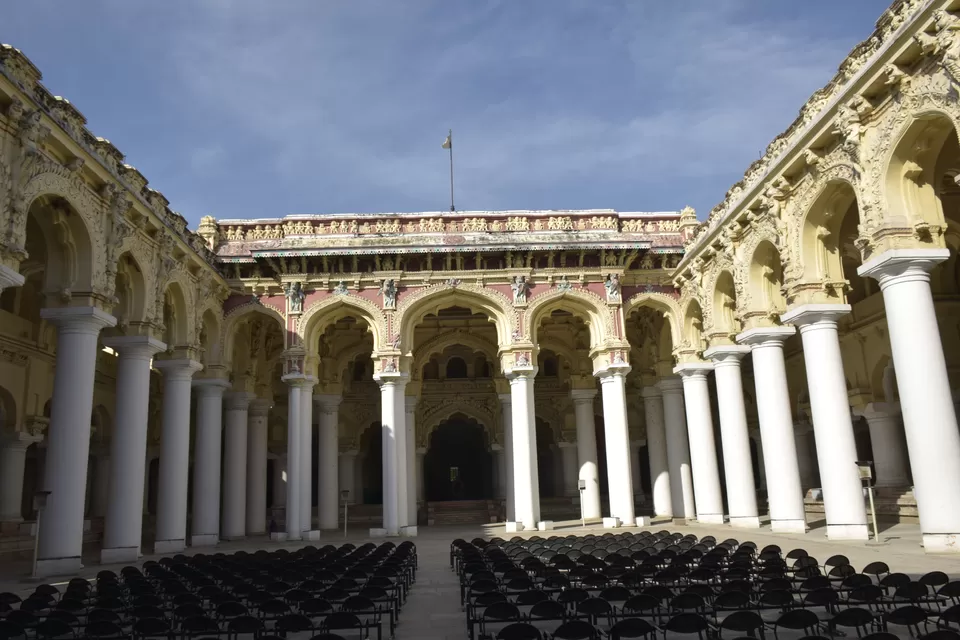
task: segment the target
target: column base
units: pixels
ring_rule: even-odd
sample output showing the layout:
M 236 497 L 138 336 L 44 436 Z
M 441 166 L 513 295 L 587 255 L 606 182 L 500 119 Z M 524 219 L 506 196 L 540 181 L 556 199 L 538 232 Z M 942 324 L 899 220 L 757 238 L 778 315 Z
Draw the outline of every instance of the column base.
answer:
M 524 531 L 525 527 L 522 522 L 509 521 L 505 523 L 505 531 L 508 533 L 514 533 Z
M 270 540 L 274 542 L 283 542 L 287 541 L 288 537 L 287 538 L 287 533 L 283 532 L 274 532 L 270 534 Z
M 83 566 L 81 559 L 78 555 L 77 557 L 72 557 L 48 559 L 38 559 L 36 569 L 38 577 L 45 577 L 75 574 L 79 573 Z
M 778 533 L 807 533 L 807 524 L 805 520 L 801 519 L 795 519 L 793 520 L 771 520 L 771 531 Z
M 418 537 L 418 526 L 406 526 L 401 528 L 400 535 L 404 537 Z
M 154 550 L 154 554 L 160 554 L 179 553 L 185 550 L 185 540 L 180 539 L 178 540 L 159 540 L 155 541 Z
M 31 521 L 29 522 L 22 522 L 19 526 L 19 534 L 34 537 L 36 536 L 36 521 Z
M 219 534 L 198 534 L 192 536 L 190 543 L 191 547 L 209 547 L 216 546 L 219 541 Z
M 755 529 L 760 527 L 760 521 L 759 516 L 729 516 L 729 525 L 734 528 Z
M 620 528 L 620 522 L 619 518 L 613 517 L 604 517 L 602 520 L 602 527 L 606 529 L 609 528 Z
M 867 524 L 832 525 L 828 523 L 826 527 L 827 531 L 827 538 L 830 540 L 869 540 L 869 532 Z
M 554 529 L 554 521 L 540 521 L 537 527 L 539 531 L 546 531 Z
M 925 553 L 960 553 L 960 533 L 952 534 L 922 534 L 922 541 Z
M 648 516 L 635 516 L 635 527 L 647 527 L 651 525 L 651 518 Z
M 230 542 L 231 541 L 239 541 L 243 540 L 247 537 L 242 534 L 237 535 L 221 535 L 220 538 L 221 540 Z
M 724 518 L 723 514 L 697 514 L 697 522 L 703 524 L 724 524 Z
M 672 524 L 676 526 L 684 526 L 688 525 L 688 520 L 684 517 L 673 517 Z
M 300 532 L 288 532 L 283 535 L 287 536 L 285 538 L 286 541 L 298 541 L 302 540 Z
M 303 539 L 310 541 L 316 541 L 320 540 L 321 534 L 320 530 L 311 530 L 303 532 Z
M 383 528 L 370 528 L 369 533 L 370 537 L 374 538 L 387 537 L 396 537 L 400 535 L 400 531 L 391 531 L 387 529 Z
M 101 564 L 127 563 L 139 561 L 140 555 L 140 547 L 124 547 L 122 548 L 105 548 L 101 550 L 101 556 L 100 560 Z

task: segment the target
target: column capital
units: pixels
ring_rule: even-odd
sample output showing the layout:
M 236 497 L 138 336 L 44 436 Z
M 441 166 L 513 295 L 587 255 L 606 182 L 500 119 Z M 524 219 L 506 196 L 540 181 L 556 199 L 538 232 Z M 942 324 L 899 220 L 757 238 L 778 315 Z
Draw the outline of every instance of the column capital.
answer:
M 738 343 L 753 346 L 753 347 L 775 345 L 780 346 L 786 339 L 796 334 L 796 328 L 790 324 L 790 326 L 760 327 L 747 330 L 737 335 L 736 340 Z
M 0 291 L 1 291 L 7 288 L 12 288 L 22 286 L 25 281 L 25 277 L 20 273 L 5 265 L 0 265 Z
M 835 325 L 839 318 L 850 313 L 852 307 L 847 304 L 821 304 L 811 303 L 792 308 L 779 317 L 782 322 L 801 326 L 801 332 L 812 325 Z
M 382 388 L 389 386 L 404 387 L 409 380 L 409 375 L 399 372 L 383 372 L 374 374 L 373 379 Z
M 40 314 L 41 318 L 58 325 L 60 331 L 71 333 L 80 333 L 94 335 L 98 335 L 102 329 L 115 326 L 117 321 L 115 317 L 96 307 L 85 307 L 42 308 Z
M 658 398 L 662 397 L 662 390 L 655 384 L 642 387 L 641 391 L 641 395 L 644 399 L 653 398 Z
M 512 401 L 512 397 L 510 393 L 502 393 L 498 394 L 498 398 L 502 405 L 510 406 Z
M 314 394 L 313 399 L 315 405 L 321 413 L 330 414 L 336 413 L 342 401 L 342 396 L 335 394 Z
M 705 378 L 714 368 L 713 363 L 701 362 L 691 362 L 677 365 L 672 371 L 684 379 Z
M 247 392 L 232 392 L 224 394 L 224 399 L 226 403 L 226 410 L 231 411 L 247 411 L 251 401 L 256 397 L 252 394 Z
M 515 368 L 511 371 L 505 374 L 505 376 L 510 383 L 519 380 L 533 380 L 537 374 L 538 368 L 536 367 L 531 367 L 524 369 L 519 369 Z
M 262 418 L 266 417 L 273 406 L 273 404 L 271 400 L 264 398 L 254 398 L 250 403 L 248 411 L 251 418 Z
M 727 366 L 739 366 L 741 359 L 751 351 L 750 347 L 745 345 L 719 345 L 711 347 L 704 351 L 703 356 L 712 360 L 716 368 Z
M 226 389 L 230 388 L 230 384 L 227 380 L 211 378 L 197 379 L 192 381 L 192 387 L 196 392 L 199 397 L 214 396 L 222 396 Z
M 663 395 L 682 392 L 683 388 L 682 379 L 678 376 L 667 376 L 661 378 L 657 385 L 660 389 Z
M 161 341 L 151 337 L 145 336 L 116 336 L 104 338 L 102 341 L 104 345 L 118 352 L 120 358 L 151 359 L 154 354 L 167 350 L 167 345 Z
M 863 277 L 870 277 L 876 279 L 882 289 L 898 283 L 912 281 L 929 282 L 929 273 L 933 267 L 949 258 L 949 249 L 894 249 L 886 251 L 869 260 L 858 268 L 858 274 Z
M 618 377 L 625 378 L 632 368 L 628 365 L 619 365 L 610 365 L 594 371 L 594 376 L 602 382 L 606 380 Z
M 154 368 L 163 372 L 165 378 L 172 379 L 183 379 L 190 380 L 195 372 L 199 371 L 203 368 L 202 364 L 191 359 L 176 359 L 174 360 L 154 360 Z
M 592 404 L 598 393 L 597 389 L 593 388 L 594 389 L 575 389 L 570 391 L 571 397 L 576 404 L 588 403 Z
M 306 376 L 301 373 L 293 373 L 282 376 L 281 380 L 289 386 L 299 388 L 311 387 L 315 385 L 316 380 L 310 376 Z

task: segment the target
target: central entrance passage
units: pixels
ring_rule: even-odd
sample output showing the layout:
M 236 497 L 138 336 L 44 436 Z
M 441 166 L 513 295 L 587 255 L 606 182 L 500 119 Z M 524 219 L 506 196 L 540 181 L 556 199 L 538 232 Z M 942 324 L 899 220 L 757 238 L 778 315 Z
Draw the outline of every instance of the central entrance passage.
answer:
M 492 458 L 487 446 L 485 430 L 477 421 L 462 414 L 455 414 L 437 426 L 432 434 L 424 460 L 424 485 L 425 497 L 428 502 L 435 502 L 488 499 L 493 497 Z

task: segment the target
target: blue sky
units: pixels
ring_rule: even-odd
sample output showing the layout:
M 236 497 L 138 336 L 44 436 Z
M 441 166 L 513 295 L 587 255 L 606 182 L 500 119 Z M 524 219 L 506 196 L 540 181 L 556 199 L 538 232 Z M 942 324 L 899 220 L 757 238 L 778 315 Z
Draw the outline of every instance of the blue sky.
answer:
M 454 129 L 458 209 L 614 208 L 623 211 L 675 210 L 690 204 L 703 217 L 774 137 L 790 123 L 807 97 L 830 79 L 847 52 L 870 33 L 888 0 L 655 0 L 157 0 L 149 3 L 123 0 L 25 0 L 5 6 L 0 40 L 20 48 L 42 70 L 47 88 L 69 99 L 88 118 L 91 131 L 112 141 L 194 226 L 202 215 L 245 218 L 304 213 L 443 210 L 448 207 L 448 159 L 440 146 L 449 127 Z

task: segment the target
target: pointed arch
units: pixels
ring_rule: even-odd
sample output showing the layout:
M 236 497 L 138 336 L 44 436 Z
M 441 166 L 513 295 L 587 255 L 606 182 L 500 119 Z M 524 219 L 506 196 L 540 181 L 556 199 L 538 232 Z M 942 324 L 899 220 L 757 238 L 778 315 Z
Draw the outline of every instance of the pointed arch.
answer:
M 297 322 L 296 330 L 307 350 L 312 351 L 326 327 L 345 317 L 354 316 L 363 320 L 373 335 L 373 351 L 377 352 L 387 348 L 386 339 L 387 320 L 383 312 L 376 304 L 359 296 L 350 294 L 346 295 L 330 295 L 309 306 Z
M 448 346 L 461 345 L 473 350 L 481 352 L 488 357 L 492 365 L 496 365 L 498 358 L 498 346 L 476 334 L 462 329 L 453 329 L 436 335 L 424 341 L 414 350 L 412 370 L 415 375 L 420 371 L 432 355 L 443 352 Z
M 395 335 L 399 335 L 401 348 L 406 355 L 412 355 L 415 328 L 425 316 L 451 306 L 463 306 L 476 313 L 483 313 L 496 326 L 499 345 L 510 344 L 513 333 L 517 326 L 516 313 L 507 297 L 496 290 L 462 283 L 456 286 L 443 284 L 429 286 L 401 297 L 397 310 L 393 318 L 393 328 Z
M 589 326 L 591 341 L 591 350 L 601 346 L 615 335 L 613 313 L 604 300 L 592 293 L 582 290 L 563 290 L 553 289 L 533 298 L 529 303 L 525 316 L 523 335 L 536 345 L 536 333 L 543 318 L 558 309 L 571 312 L 584 318 Z
M 244 320 L 248 319 L 252 314 L 260 314 L 271 318 L 276 321 L 280 330 L 286 342 L 285 319 L 282 312 L 273 306 L 256 302 L 251 302 L 236 307 L 226 314 L 222 325 L 219 356 L 218 364 L 229 366 L 233 360 L 233 353 L 237 330 Z
M 669 327 L 672 342 L 677 345 L 682 339 L 682 315 L 678 301 L 671 296 L 656 292 L 643 292 L 630 297 L 624 306 L 624 317 L 628 318 L 638 309 L 642 307 L 649 307 L 661 313 L 665 318 Z

